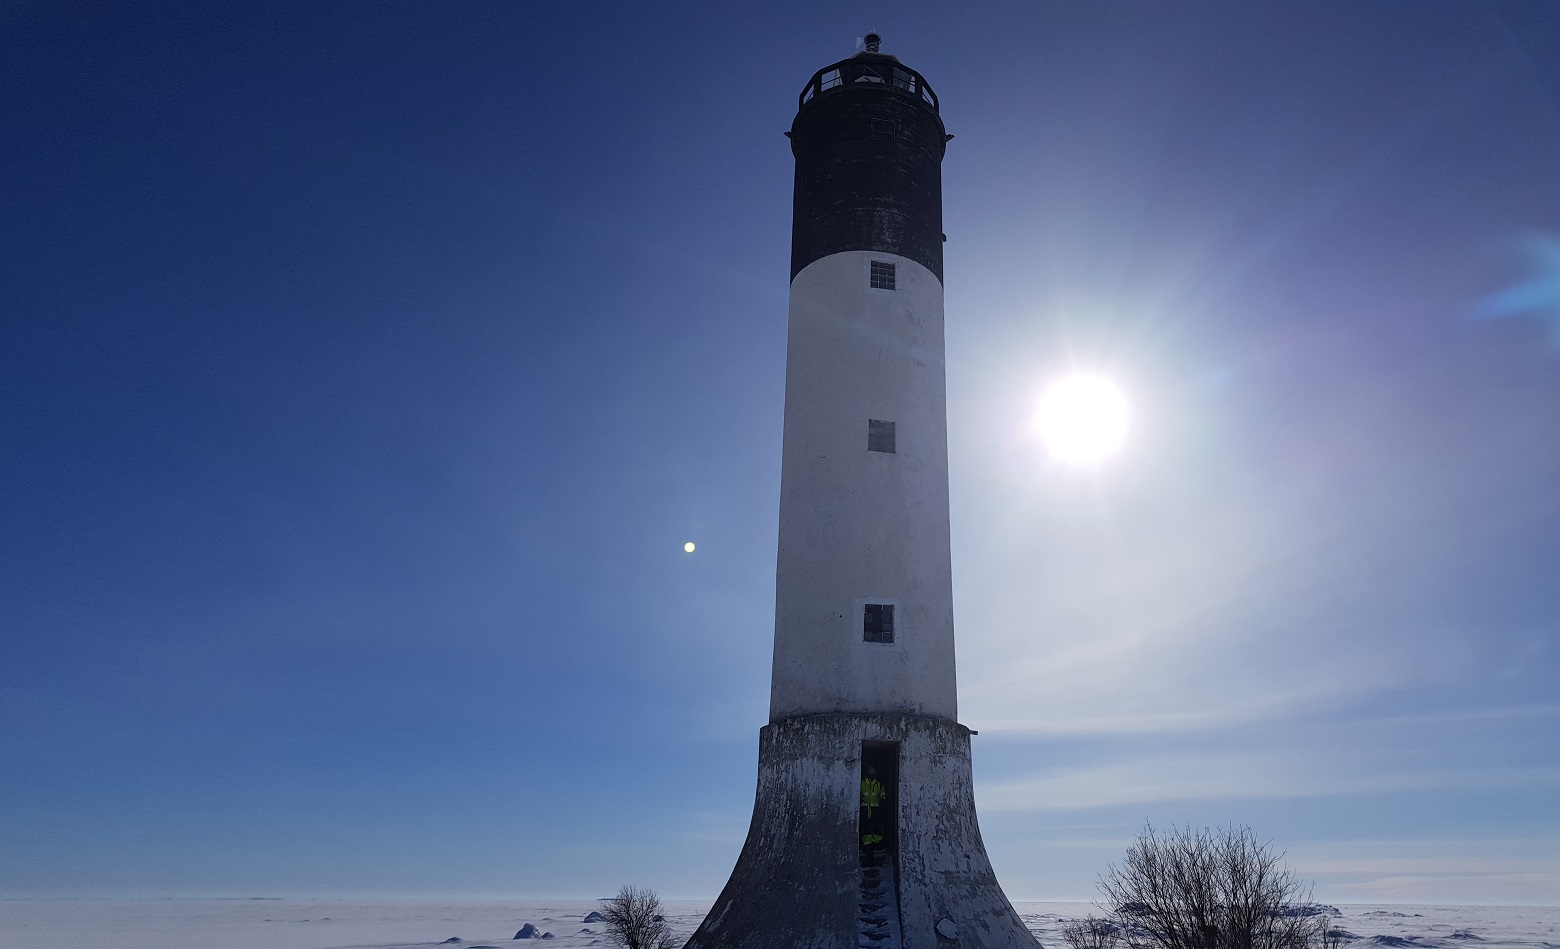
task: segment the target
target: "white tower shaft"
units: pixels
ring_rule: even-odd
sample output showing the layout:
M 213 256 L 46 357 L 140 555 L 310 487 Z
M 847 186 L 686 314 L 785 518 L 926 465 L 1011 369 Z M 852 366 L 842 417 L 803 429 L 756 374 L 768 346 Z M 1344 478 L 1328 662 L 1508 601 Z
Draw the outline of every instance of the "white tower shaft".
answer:
M 845 250 L 811 262 L 792 280 L 789 319 L 771 722 L 799 715 L 844 712 L 898 712 L 955 720 L 956 706 L 949 529 L 942 281 L 924 266 L 895 253 Z

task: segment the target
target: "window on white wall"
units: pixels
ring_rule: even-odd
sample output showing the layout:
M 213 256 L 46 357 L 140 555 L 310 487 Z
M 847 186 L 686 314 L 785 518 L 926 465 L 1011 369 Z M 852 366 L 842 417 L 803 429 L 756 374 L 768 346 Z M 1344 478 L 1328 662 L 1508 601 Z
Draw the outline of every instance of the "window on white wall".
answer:
M 886 603 L 865 603 L 863 607 L 863 641 L 874 643 L 894 643 L 894 605 Z
M 896 453 L 895 425 L 893 421 L 870 419 L 868 423 L 868 451 L 888 453 Z
M 870 261 L 870 286 L 875 289 L 896 290 L 896 264 L 876 261 Z

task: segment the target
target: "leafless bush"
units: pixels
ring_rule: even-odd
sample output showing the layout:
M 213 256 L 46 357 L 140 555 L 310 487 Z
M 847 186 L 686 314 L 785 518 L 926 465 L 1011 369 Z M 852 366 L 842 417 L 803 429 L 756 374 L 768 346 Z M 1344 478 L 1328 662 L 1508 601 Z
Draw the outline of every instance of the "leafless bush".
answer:
M 1098 883 L 1107 908 L 1130 949 L 1337 949 L 1338 939 L 1328 932 L 1329 913 L 1316 910 L 1309 887 L 1282 864 L 1282 854 L 1259 842 L 1247 828 L 1157 831 L 1149 825 L 1129 848 L 1121 865 L 1110 867 Z M 1076 949 L 1107 949 L 1103 945 L 1072 946 Z
M 1115 949 L 1121 938 L 1121 926 L 1107 919 L 1103 919 L 1090 915 L 1084 919 L 1072 921 L 1063 927 L 1062 934 L 1070 949 Z
M 629 885 L 623 887 L 616 896 L 599 901 L 606 934 L 623 949 L 675 949 L 676 942 L 667 923 L 662 919 L 662 904 L 654 892 Z

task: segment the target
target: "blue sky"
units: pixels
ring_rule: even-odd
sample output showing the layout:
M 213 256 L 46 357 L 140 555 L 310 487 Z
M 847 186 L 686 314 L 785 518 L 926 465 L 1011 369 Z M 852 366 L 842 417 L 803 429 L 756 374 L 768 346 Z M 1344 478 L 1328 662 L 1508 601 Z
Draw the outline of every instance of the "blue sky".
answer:
M 802 84 L 870 28 L 936 87 L 953 140 L 945 166 L 950 439 L 961 719 L 973 729 L 981 827 L 1011 897 L 1082 899 L 1143 823 L 1251 824 L 1331 901 L 1560 903 L 1560 184 L 1560 12 L 1551 3 L 1130 3 L 585 5 L 498 3 L 13 4 L 5 8 L 0 309 L 0 895 L 599 896 L 630 880 L 670 896 L 713 897 L 731 869 L 751 810 L 758 730 L 767 717 L 792 168 L 784 137 Z M 1133 400 L 1132 431 L 1124 452 L 1093 475 L 1051 464 L 1028 425 L 1041 386 L 1073 367 L 1109 373 Z

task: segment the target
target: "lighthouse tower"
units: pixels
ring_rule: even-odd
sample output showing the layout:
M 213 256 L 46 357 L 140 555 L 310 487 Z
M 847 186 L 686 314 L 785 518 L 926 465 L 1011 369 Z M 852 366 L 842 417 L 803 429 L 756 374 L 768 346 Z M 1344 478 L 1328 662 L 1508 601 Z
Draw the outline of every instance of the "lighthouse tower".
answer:
M 803 89 L 789 138 L 796 161 L 773 669 L 769 724 L 761 730 L 757 796 L 749 833 L 732 876 L 687 949 L 779 949 L 1035 947 L 1036 943 L 997 884 L 978 830 L 972 791 L 969 730 L 957 722 L 951 580 L 945 390 L 941 164 L 947 139 L 936 96 L 921 75 L 880 51 L 878 37 L 869 34 L 865 51 L 818 71 Z

